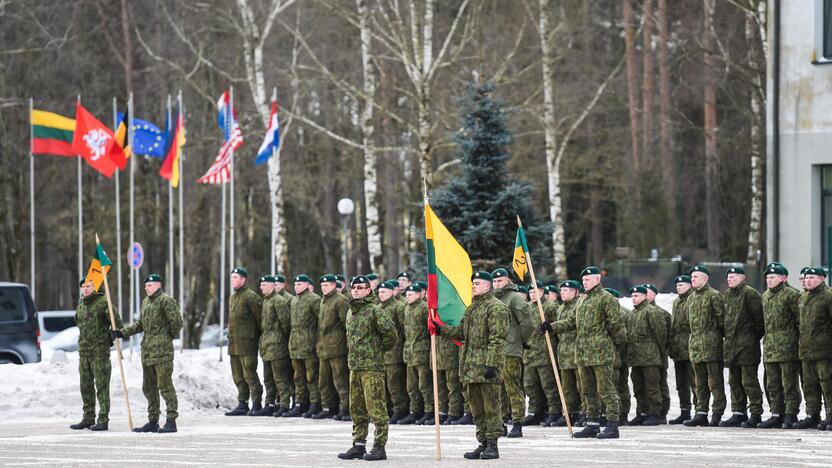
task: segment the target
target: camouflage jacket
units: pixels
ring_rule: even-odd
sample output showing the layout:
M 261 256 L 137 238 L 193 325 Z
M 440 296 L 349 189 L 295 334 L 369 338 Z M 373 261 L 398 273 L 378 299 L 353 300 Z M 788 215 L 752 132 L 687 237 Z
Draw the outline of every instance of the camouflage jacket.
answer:
M 515 284 L 509 284 L 501 289 L 493 289 L 494 296 L 506 305 L 509 309 L 509 328 L 504 351 L 507 356 L 523 357 L 524 348 L 536 326 L 537 320 L 532 322 L 527 311 L 527 302 L 519 292 Z
M 405 333 L 403 357 L 405 363 L 409 366 L 428 366 L 430 363 L 430 336 L 427 328 L 428 308 L 425 302 L 418 300 L 411 304 L 407 304 L 404 309 L 404 329 Z
M 708 285 L 706 285 L 699 289 L 691 289 L 690 297 L 686 300 L 691 333 L 689 344 L 689 356 L 691 362 L 695 363 L 723 361 L 723 343 L 725 319 L 725 305 L 720 293 Z
M 384 356 L 384 364 L 399 364 L 403 363 L 404 325 L 404 305 L 395 298 L 391 298 L 386 301 L 381 303 L 380 306 L 391 318 L 396 329 L 397 335 L 396 341 L 393 347 L 385 351 Z
M 664 314 L 658 307 L 645 300 L 636 306 L 629 318 L 628 330 L 627 353 L 628 364 L 633 367 L 652 366 L 659 366 L 664 365 L 664 356 L 662 350 L 666 347 L 667 339 L 667 329 Z
M 262 297 L 247 286 L 243 286 L 232 294 L 229 299 L 228 346 L 229 355 L 257 356 L 258 348 L 260 337 L 260 329 L 262 318 Z
M 574 316 L 552 324 L 553 330 L 557 333 L 576 329 L 575 356 L 577 366 L 595 366 L 615 363 L 616 347 L 623 345 L 626 341 L 626 327 L 619 311 L 618 301 L 599 284 L 578 299 L 577 309 Z
M 544 334 L 536 327 L 528 341 L 528 349 L 525 350 L 523 360 L 524 365 L 530 367 L 551 366 L 546 342 Z M 554 321 L 556 317 L 558 307 L 558 303 L 545 300 L 541 301 L 545 319 L 548 323 Z M 527 304 L 527 311 L 533 324 L 540 322 L 540 314 L 536 302 L 532 301 Z M 558 342 L 556 334 L 550 334 L 550 338 L 555 354 L 557 351 Z
M 383 354 L 395 345 L 397 338 L 396 328 L 390 315 L 371 300 L 363 298 L 349 300 L 349 309 L 346 319 L 346 334 L 348 350 L 347 356 L 348 368 L 352 371 L 365 370 L 384 371 Z
M 447 370 L 458 369 L 459 365 L 459 351 L 460 347 L 454 341 L 438 338 L 436 340 L 437 366 L 438 370 Z
M 111 324 L 107 300 L 103 293 L 94 292 L 90 296 L 81 298 L 76 310 L 75 322 L 79 330 L 78 349 L 80 356 L 92 358 L 105 358 L 109 360 L 112 342 L 110 338 Z M 113 314 L 117 329 L 122 327 L 121 317 L 114 307 Z
M 291 300 L 295 297 L 290 293 L 284 288 L 284 289 L 278 292 L 277 294 L 284 298 L 287 302 L 287 303 L 291 304 Z
M 262 308 L 261 333 L 259 346 L 261 358 L 265 361 L 270 361 L 289 358 L 288 347 L 289 336 L 291 331 L 290 324 L 291 319 L 289 302 L 279 293 L 275 293 L 265 298 Z
M 655 307 L 662 313 L 662 317 L 664 321 L 666 330 L 666 341 L 661 344 L 661 351 L 663 358 L 663 365 L 666 370 L 669 364 L 668 357 L 672 331 L 672 317 L 671 313 L 659 306 L 654 302 L 650 303 Z
M 572 329 L 555 334 L 558 338 L 557 359 L 558 368 L 568 370 L 577 368 L 575 343 L 577 333 Z M 554 321 L 554 322 L 563 321 L 570 319 L 574 320 L 575 313 L 577 309 L 578 298 L 574 298 L 573 300 L 559 304 Z
M 689 361 L 689 353 L 688 349 L 690 336 L 690 327 L 687 308 L 689 307 L 687 301 L 691 293 L 691 289 L 685 293 L 677 296 L 673 303 L 672 310 L 671 332 L 669 350 L 669 357 L 678 362 Z
M 616 354 L 613 366 L 615 368 L 629 367 L 628 360 L 628 342 L 625 338 L 624 342 L 616 345 Z M 631 313 L 629 310 L 624 307 L 619 305 L 618 310 L 620 318 L 624 326 L 624 333 L 625 337 L 628 337 L 628 330 Z
M 491 291 L 480 296 L 473 297 L 472 303 L 467 307 L 459 326 L 446 326 L 441 328 L 441 336 L 448 339 L 463 341 L 465 345 L 461 347 L 459 369 L 461 382 L 463 385 L 475 383 L 498 383 L 502 381 L 501 371 L 505 361 L 504 349 L 508 332 L 509 312 L 508 307 L 496 298 Z M 496 377 L 489 379 L 485 378 L 485 367 L 491 367 L 497 369 Z
M 349 300 L 343 295 L 334 290 L 330 295 L 324 296 L 321 300 L 319 313 L 316 351 L 319 359 L 328 359 L 339 356 L 343 356 L 347 354 L 346 334 L 345 326 L 347 313 L 349 309 Z
M 174 354 L 173 339 L 178 337 L 183 325 L 182 317 L 176 300 L 159 289 L 154 294 L 143 299 L 139 319 L 122 331 L 125 337 L 138 333 L 144 332 L 141 344 L 141 360 L 143 365 L 149 365 L 174 361 Z
M 808 361 L 832 359 L 832 290 L 822 283 L 813 290 L 809 290 L 802 294 L 799 301 L 799 328 L 800 332 L 799 343 L 799 356 L 801 360 Z
M 759 364 L 761 356 L 760 341 L 764 334 L 764 320 L 762 311 L 761 294 L 751 287 L 743 283 L 734 288 L 729 288 L 722 294 L 726 305 L 724 350 L 722 355 L 725 367 L 734 366 L 750 366 Z
M 789 287 L 781 283 L 777 287 L 766 290 L 762 295 L 762 305 L 764 321 L 763 354 L 763 361 L 769 363 L 799 361 L 799 317 L 798 306 L 800 295 L 794 288 Z
M 291 327 L 289 342 L 289 353 L 291 359 L 313 359 L 317 357 L 315 352 L 316 348 L 320 302 L 321 297 L 309 290 L 301 294 L 293 297 L 290 305 Z

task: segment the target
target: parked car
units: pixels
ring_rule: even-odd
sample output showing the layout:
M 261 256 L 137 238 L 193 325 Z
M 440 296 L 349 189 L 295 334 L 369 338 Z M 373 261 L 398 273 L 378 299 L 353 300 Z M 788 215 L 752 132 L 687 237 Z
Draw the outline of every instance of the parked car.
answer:
M 75 326 L 75 310 L 54 310 L 52 311 L 39 311 L 37 315 L 39 325 L 41 341 L 44 342 L 61 332 L 67 329 Z
M 0 282 L 0 363 L 10 363 L 19 364 L 41 362 L 40 338 L 37 313 L 28 286 L 20 283 Z

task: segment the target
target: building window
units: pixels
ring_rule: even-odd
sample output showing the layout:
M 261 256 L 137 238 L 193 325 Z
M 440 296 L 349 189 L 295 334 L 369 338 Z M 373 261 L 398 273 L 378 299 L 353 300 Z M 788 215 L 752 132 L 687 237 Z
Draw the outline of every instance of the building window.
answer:
M 832 253 L 832 246 L 829 245 L 832 241 L 832 165 L 821 166 L 822 172 L 821 179 L 821 230 L 821 253 L 822 251 L 821 264 L 828 266 L 832 266 L 832 262 L 830 262 L 830 253 Z

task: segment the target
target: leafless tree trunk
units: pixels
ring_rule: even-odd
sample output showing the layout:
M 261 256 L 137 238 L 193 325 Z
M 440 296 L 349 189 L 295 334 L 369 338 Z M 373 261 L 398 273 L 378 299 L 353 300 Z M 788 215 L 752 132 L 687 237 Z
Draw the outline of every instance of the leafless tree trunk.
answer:
M 671 100 L 670 93 L 670 72 L 668 44 L 669 39 L 667 13 L 667 0 L 658 0 L 658 24 L 659 34 L 658 49 L 659 71 L 660 143 L 660 159 L 662 179 L 662 186 L 665 196 L 667 212 L 668 240 L 668 245 L 675 245 L 676 236 L 677 216 L 675 177 L 672 149 L 672 123 L 670 113 Z
M 626 69 L 627 80 L 629 113 L 630 117 L 631 151 L 632 164 L 635 172 L 639 172 L 640 167 L 639 148 L 639 102 L 637 78 L 637 59 L 635 47 L 635 23 L 631 0 L 623 0 L 623 12 L 625 32 L 625 39 L 627 70 Z
M 126 84 L 126 89 L 128 94 L 133 91 L 133 71 L 134 67 L 133 62 L 134 51 L 131 33 L 131 28 L 129 14 L 129 9 L 128 0 L 121 0 L 121 19 L 122 33 L 124 44 L 124 64 Z
M 653 92 L 654 87 L 653 52 L 652 46 L 653 26 L 653 0 L 644 0 L 643 7 L 643 20 L 644 26 L 642 38 L 643 81 L 642 144 L 642 153 L 646 167 L 652 167 L 656 159 L 653 155 L 652 149 L 653 133 Z
M 766 58 L 764 49 L 765 35 L 766 1 L 762 0 L 758 4 L 757 12 L 750 8 L 746 13 L 745 33 L 748 46 L 747 62 L 752 74 L 753 88 L 750 92 L 751 119 L 750 124 L 751 203 L 749 226 L 748 247 L 746 263 L 756 264 L 758 260 L 758 253 L 762 248 L 762 218 L 765 174 L 764 169 L 765 156 L 762 149 L 763 124 L 765 113 L 765 106 L 761 98 L 764 94 L 762 75 L 765 69 L 765 62 Z M 759 55 L 763 56 L 764 62 L 761 66 L 758 60 Z
M 718 260 L 720 256 L 720 212 L 718 191 L 718 162 L 716 107 L 716 90 L 717 86 L 715 75 L 717 63 L 714 55 L 715 39 L 713 29 L 713 23 L 715 0 L 703 0 L 704 9 L 703 13 L 704 17 L 703 38 L 704 112 L 705 154 L 705 178 L 706 198 L 705 202 L 707 247 L 709 254 L 713 260 Z

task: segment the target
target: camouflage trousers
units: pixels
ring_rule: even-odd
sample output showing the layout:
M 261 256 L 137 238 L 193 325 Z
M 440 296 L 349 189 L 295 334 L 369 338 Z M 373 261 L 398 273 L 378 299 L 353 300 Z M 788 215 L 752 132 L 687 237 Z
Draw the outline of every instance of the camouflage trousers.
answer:
M 111 371 L 111 365 L 109 353 L 102 357 L 79 356 L 79 371 L 80 389 L 83 405 L 83 423 L 95 423 L 95 406 L 97 397 L 99 408 L 98 423 L 104 424 L 109 422 L 110 399 L 109 390 Z
M 409 399 L 407 391 L 407 385 L 406 366 L 403 363 L 385 364 L 386 386 L 390 396 L 390 401 L 392 405 L 392 409 L 397 413 L 402 413 L 409 410 Z
M 801 400 L 801 395 L 799 387 L 799 373 L 800 361 L 787 361 L 785 362 L 765 363 L 765 384 L 766 392 L 769 402 L 772 415 L 782 415 L 786 414 L 796 416 L 799 412 Z
M 160 416 L 160 396 L 165 399 L 166 411 L 166 419 L 170 421 L 175 421 L 178 416 L 178 401 L 175 389 L 172 380 L 172 376 L 174 365 L 173 361 L 147 365 L 143 364 L 143 382 L 142 387 L 143 393 L 147 401 L 148 421 L 158 421 Z
M 497 383 L 473 383 L 465 385 L 465 393 L 468 399 L 472 416 L 476 427 L 476 439 L 482 443 L 489 439 L 497 439 L 503 434 L 503 426 L 501 420 L 500 397 L 500 385 Z
M 694 397 L 693 401 L 695 401 L 695 380 L 693 366 L 690 361 L 674 361 L 675 377 L 675 383 L 680 405 L 680 409 L 690 411 L 692 408 L 692 394 Z
M 698 362 L 693 364 L 695 377 L 696 395 L 696 405 L 695 410 L 697 414 L 701 413 L 708 414 L 708 405 L 712 395 L 713 399 L 712 410 L 713 414 L 722 415 L 726 408 L 726 397 L 724 389 L 723 364 L 720 360 L 712 362 Z
M 389 418 L 385 404 L 385 373 L 381 371 L 366 371 L 356 370 L 349 373 L 349 406 L 353 425 L 352 434 L 354 443 L 366 444 L 368 433 L 369 423 L 371 420 L 375 427 L 373 446 L 384 448 L 388 438 Z
M 645 414 L 657 416 L 661 414 L 662 406 L 660 383 L 661 375 L 661 366 L 634 366 L 631 371 L 631 375 L 633 386 L 633 392 L 637 401 L 636 413 L 640 415 L 645 415 Z
M 821 409 L 821 396 L 826 403 L 826 418 L 832 418 L 832 408 L 829 407 L 832 402 L 832 359 L 826 359 L 824 360 L 802 361 L 803 377 L 803 391 L 806 404 L 806 412 L 808 415 L 819 414 Z
M 630 367 L 626 364 L 614 369 L 614 380 L 620 403 L 619 414 L 619 418 L 623 419 L 627 418 L 631 408 L 631 397 L 629 381 L 630 375 Z M 615 418 L 614 414 L 609 416 Z
M 327 359 L 319 359 L 318 387 L 320 395 L 321 403 L 325 408 L 332 410 L 339 408 L 345 412 L 349 413 L 349 370 L 347 366 L 347 356 L 343 355 Z
M 660 378 L 659 382 L 660 386 L 661 408 L 659 415 L 664 416 L 668 414 L 670 407 L 670 395 L 668 379 L 668 370 L 666 366 L 660 366 Z
M 596 419 L 600 418 L 602 409 L 602 403 L 605 412 L 612 417 L 620 414 L 620 402 L 613 378 L 613 363 L 595 366 L 579 367 L 582 397 L 585 402 L 585 414 L 588 419 Z
M 578 369 L 572 368 L 574 369 L 559 369 L 560 372 L 561 384 L 563 388 L 564 397 L 566 401 L 566 407 L 569 413 L 573 414 L 584 411 L 581 401 L 581 394 L 579 388 L 579 378 Z
M 562 412 L 560 399 L 553 371 L 551 365 L 543 365 L 545 366 L 525 367 L 523 377 L 525 391 L 529 398 L 529 413 L 535 413 L 545 412 L 549 414 L 560 413 Z
M 424 412 L 430 413 L 434 411 L 433 389 L 431 369 L 427 366 L 413 366 L 407 365 L 407 390 L 410 401 L 410 412 L 418 414 Z
M 439 413 L 457 417 L 462 416 L 463 408 L 463 403 L 461 386 L 458 367 L 453 369 L 441 369 L 437 371 L 438 384 Z
M 295 391 L 295 403 L 298 404 L 320 403 L 320 398 L 318 386 L 318 358 L 310 358 L 308 359 L 292 359 L 293 376 Z
M 509 356 L 505 356 L 505 363 L 502 369 L 503 384 L 505 389 L 504 404 L 507 403 L 503 408 L 503 414 L 510 414 L 511 421 L 515 424 L 522 422 L 526 414 L 525 399 L 525 395 L 523 387 L 523 366 L 521 357 Z
M 291 361 L 287 358 L 282 358 L 269 361 L 264 361 L 264 385 L 266 389 L 266 404 L 275 404 L 288 409 L 290 406 L 290 399 L 293 393 L 292 386 L 292 374 Z
M 748 407 L 751 415 L 762 415 L 763 409 L 763 395 L 758 378 L 758 365 L 753 366 L 732 366 L 728 368 L 729 372 L 729 384 L 731 396 L 731 408 L 732 412 L 745 414 Z
M 238 390 L 238 401 L 247 402 L 250 396 L 252 403 L 260 403 L 261 401 L 263 388 L 257 375 L 258 355 L 230 355 L 230 361 L 233 381 Z

